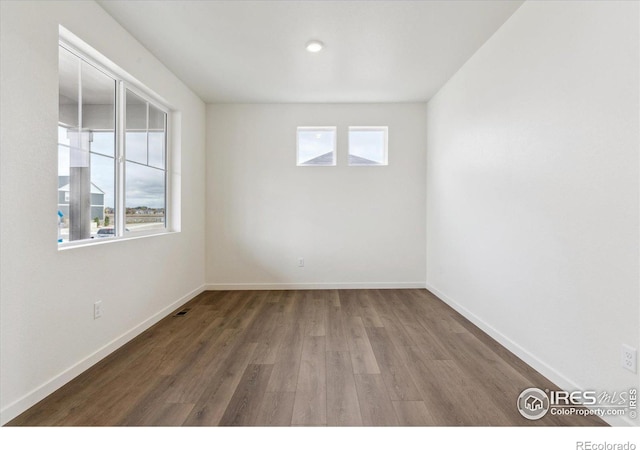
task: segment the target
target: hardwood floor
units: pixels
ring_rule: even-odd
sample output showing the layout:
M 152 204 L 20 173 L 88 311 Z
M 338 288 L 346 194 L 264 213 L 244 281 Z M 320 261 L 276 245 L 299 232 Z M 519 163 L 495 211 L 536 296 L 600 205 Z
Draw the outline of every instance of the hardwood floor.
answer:
M 188 313 L 182 316 L 169 316 L 9 423 L 14 426 L 100 426 L 104 425 L 163 426 L 324 426 L 402 426 L 499 425 L 503 426 L 606 425 L 596 417 L 548 415 L 537 421 L 525 420 L 516 409 L 517 396 L 527 387 L 558 389 L 555 386 L 426 290 L 407 290 L 274 291 L 212 291 L 201 294 L 186 305 Z

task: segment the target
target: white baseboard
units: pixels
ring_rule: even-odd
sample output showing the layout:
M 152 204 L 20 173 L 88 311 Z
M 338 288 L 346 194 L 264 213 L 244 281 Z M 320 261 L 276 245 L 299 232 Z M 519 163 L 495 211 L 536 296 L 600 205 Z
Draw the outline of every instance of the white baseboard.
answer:
M 427 282 L 425 285 L 428 290 L 502 345 L 553 383 L 562 389 L 568 391 L 584 390 L 584 387 L 582 387 L 565 375 L 559 372 L 541 359 L 527 350 L 505 335 L 463 306 Z M 611 426 L 636 426 L 629 417 L 624 417 L 613 416 L 601 418 Z
M 318 290 L 341 289 L 425 289 L 425 282 L 420 281 L 418 282 L 365 282 L 343 283 L 212 283 L 205 285 L 206 290 L 281 290 Z
M 173 311 L 189 301 L 206 289 L 203 285 L 180 298 L 131 329 L 121 335 L 56 376 L 44 383 L 16 401 L 7 406 L 0 411 L 0 426 L 5 424 L 61 387 L 131 340 L 165 317 Z

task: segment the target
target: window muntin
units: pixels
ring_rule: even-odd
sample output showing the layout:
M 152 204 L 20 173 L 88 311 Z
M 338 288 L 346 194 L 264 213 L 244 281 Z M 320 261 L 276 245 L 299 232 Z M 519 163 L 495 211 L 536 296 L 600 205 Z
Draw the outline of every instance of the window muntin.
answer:
M 168 112 L 145 96 L 139 89 L 131 87 L 121 78 L 102 68 L 76 50 L 61 42 L 59 49 L 59 72 L 58 185 L 59 243 L 82 241 L 99 237 L 120 237 L 130 232 L 138 234 L 153 233 L 166 230 L 167 168 L 167 144 Z
M 297 166 L 336 166 L 336 127 L 297 127 Z
M 348 131 L 349 137 L 348 162 L 350 166 L 381 166 L 388 165 L 388 127 L 384 126 L 351 126 Z

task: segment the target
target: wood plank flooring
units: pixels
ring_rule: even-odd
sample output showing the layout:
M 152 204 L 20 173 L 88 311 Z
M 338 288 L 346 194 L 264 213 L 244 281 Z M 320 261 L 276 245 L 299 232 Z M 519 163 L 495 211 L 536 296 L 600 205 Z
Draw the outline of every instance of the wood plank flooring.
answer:
M 426 290 L 403 290 L 259 291 L 212 291 L 201 294 L 182 308 L 190 308 L 186 316 L 169 316 L 10 422 L 10 426 L 413 426 L 491 425 L 506 426 L 597 426 L 606 424 L 596 417 L 547 416 L 537 421 L 525 420 L 516 409 L 516 398 L 525 387 L 558 388 Z

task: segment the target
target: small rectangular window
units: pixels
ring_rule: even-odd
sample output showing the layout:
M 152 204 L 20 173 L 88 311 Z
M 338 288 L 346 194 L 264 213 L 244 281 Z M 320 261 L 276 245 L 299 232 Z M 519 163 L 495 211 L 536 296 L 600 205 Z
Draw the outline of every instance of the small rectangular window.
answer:
M 348 164 L 351 166 L 381 166 L 388 165 L 388 127 L 384 126 L 354 126 L 349 128 L 349 147 Z
M 329 127 L 297 127 L 297 166 L 336 166 L 336 127 L 333 126 Z

